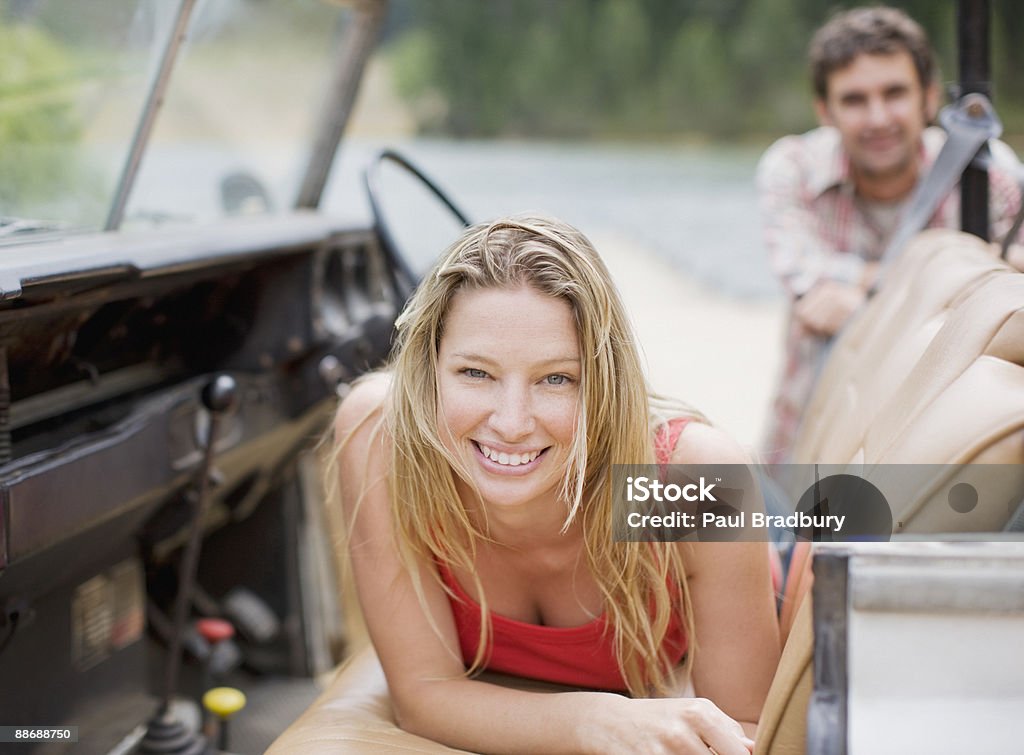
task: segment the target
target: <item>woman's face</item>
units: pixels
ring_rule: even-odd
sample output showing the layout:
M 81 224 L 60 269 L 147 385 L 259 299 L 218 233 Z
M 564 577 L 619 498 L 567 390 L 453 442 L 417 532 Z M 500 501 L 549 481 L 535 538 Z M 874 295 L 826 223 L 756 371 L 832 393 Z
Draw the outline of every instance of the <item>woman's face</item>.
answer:
M 521 505 L 554 495 L 564 476 L 579 406 L 581 366 L 576 327 L 569 303 L 524 286 L 513 288 L 466 289 L 455 294 L 446 320 L 439 350 L 439 430 L 448 450 L 463 462 L 486 503 L 500 508 Z

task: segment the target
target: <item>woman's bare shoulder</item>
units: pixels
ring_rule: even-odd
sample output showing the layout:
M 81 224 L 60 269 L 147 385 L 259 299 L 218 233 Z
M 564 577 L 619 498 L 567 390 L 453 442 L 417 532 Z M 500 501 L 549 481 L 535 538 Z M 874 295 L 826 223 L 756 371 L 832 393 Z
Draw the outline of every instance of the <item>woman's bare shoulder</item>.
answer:
M 354 519 L 349 524 L 353 532 L 359 531 L 364 538 L 370 533 L 390 533 L 389 505 L 386 484 L 389 457 L 382 417 L 390 385 L 390 376 L 385 373 L 373 373 L 356 381 L 337 409 L 334 424 L 333 462 L 342 504 Z
M 391 383 L 391 375 L 385 372 L 375 372 L 367 375 L 356 381 L 340 404 L 335 416 L 334 427 L 334 435 L 336 445 L 348 440 L 356 441 L 359 436 L 368 435 L 368 432 L 362 432 L 363 428 L 371 428 L 381 416 Z
M 726 431 L 700 422 L 689 422 L 681 434 L 671 457 L 671 464 L 708 465 L 714 469 L 715 476 L 726 477 L 726 488 L 732 486 L 731 479 L 747 480 L 747 474 L 736 469 L 726 471 L 725 465 L 742 465 L 749 469 L 752 462 L 750 456 L 738 442 Z M 680 543 L 688 575 L 691 579 L 699 574 L 703 577 L 704 583 L 713 578 L 733 579 L 745 569 L 755 573 L 761 566 L 768 567 L 767 542 L 720 542 L 706 541 L 699 544 L 690 542 Z M 757 499 L 761 495 L 755 488 L 752 492 Z
M 682 431 L 670 457 L 670 462 L 674 464 L 751 464 L 751 458 L 739 443 L 726 431 L 702 422 L 690 421 Z

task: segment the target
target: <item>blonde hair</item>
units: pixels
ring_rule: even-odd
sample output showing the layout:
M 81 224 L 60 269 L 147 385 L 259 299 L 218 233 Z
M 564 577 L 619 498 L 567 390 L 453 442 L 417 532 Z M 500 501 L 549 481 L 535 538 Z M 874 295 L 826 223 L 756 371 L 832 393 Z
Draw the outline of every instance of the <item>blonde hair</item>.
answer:
M 654 463 L 654 435 L 663 425 L 667 404 L 649 393 L 631 326 L 608 271 L 585 235 L 562 222 L 538 217 L 520 217 L 474 226 L 450 247 L 416 290 L 397 322 L 397 337 L 390 368 L 393 377 L 383 414 L 392 454 L 388 481 L 397 545 L 422 600 L 417 564 L 432 561 L 457 567 L 473 577 L 482 612 L 478 651 L 467 673 L 475 673 L 485 666 L 491 631 L 487 600 L 474 568 L 477 545 L 488 539 L 486 528 L 474 523 L 456 492 L 455 475 L 472 480 L 462 463 L 447 450 L 438 429 L 438 352 L 446 317 L 455 295 L 462 289 L 507 288 L 528 285 L 540 293 L 568 302 L 575 320 L 582 363 L 577 427 L 560 493 L 566 504 L 565 529 L 577 518 L 582 526 L 586 562 L 600 589 L 621 672 L 631 693 L 639 697 L 668 691 L 672 669 L 663 647 L 673 613 L 680 610 L 689 645 L 688 665 L 692 664 L 695 637 L 683 563 L 676 543 L 613 542 L 612 464 Z M 704 419 L 684 405 L 674 404 L 670 413 Z

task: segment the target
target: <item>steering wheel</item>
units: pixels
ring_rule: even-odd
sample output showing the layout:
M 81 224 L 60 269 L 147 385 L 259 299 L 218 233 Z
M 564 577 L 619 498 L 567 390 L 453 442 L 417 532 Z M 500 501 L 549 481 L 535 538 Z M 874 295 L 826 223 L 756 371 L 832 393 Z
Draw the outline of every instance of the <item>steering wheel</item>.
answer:
M 471 224 L 467 217 L 444 191 L 422 171 L 406 158 L 393 150 L 387 149 L 378 154 L 370 163 L 364 173 L 364 181 L 373 218 L 373 225 L 383 250 L 391 263 L 390 267 L 396 288 L 404 293 L 410 292 L 418 283 L 425 271 L 414 269 L 408 254 L 400 249 L 391 225 L 384 213 L 381 200 L 383 195 L 381 179 L 381 167 L 388 162 L 393 163 L 413 177 L 446 207 L 463 228 L 467 227 Z

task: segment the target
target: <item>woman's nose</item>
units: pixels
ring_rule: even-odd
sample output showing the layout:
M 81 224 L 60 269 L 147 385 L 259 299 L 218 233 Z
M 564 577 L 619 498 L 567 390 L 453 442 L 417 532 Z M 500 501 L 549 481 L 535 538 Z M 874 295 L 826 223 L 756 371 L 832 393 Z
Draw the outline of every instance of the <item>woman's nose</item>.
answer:
M 535 422 L 530 394 L 528 389 L 517 386 L 509 386 L 507 389 L 498 393 L 496 405 L 492 409 L 489 422 L 492 429 L 504 440 L 511 442 L 525 438 L 533 432 L 535 427 Z

